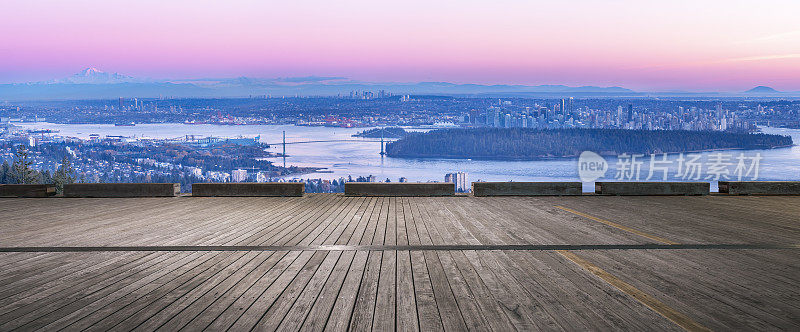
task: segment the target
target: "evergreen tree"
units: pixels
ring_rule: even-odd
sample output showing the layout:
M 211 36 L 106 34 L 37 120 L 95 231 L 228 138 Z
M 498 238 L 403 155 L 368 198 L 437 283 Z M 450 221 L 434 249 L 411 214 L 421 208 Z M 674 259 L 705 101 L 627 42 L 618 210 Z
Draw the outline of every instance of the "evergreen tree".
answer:
M 76 175 L 70 160 L 69 156 L 64 156 L 61 164 L 58 168 L 53 178 L 53 183 L 55 184 L 57 193 L 62 193 L 64 184 L 70 184 L 76 182 Z
M 11 183 L 11 177 L 10 172 L 11 168 L 7 161 L 4 160 L 2 164 L 1 166 L 0 164 L 0 184 L 6 184 Z
M 36 171 L 32 169 L 32 162 L 29 158 L 27 149 L 24 145 L 20 145 L 16 150 L 11 172 L 13 183 L 22 184 L 32 184 L 37 182 L 37 177 Z
M 50 171 L 49 170 L 39 171 L 39 178 L 38 183 L 43 184 L 53 184 L 54 180 L 52 175 Z

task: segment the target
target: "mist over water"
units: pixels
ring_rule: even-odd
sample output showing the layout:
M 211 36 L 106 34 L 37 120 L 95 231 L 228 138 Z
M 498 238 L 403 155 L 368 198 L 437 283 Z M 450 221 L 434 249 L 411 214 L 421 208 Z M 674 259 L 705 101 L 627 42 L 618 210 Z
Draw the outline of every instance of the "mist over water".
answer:
M 286 143 L 312 141 L 351 140 L 346 142 L 322 142 L 286 145 L 286 165 L 326 168 L 321 172 L 292 176 L 291 178 L 311 178 L 334 179 L 373 175 L 383 182 L 388 178 L 393 182 L 404 176 L 411 182 L 443 181 L 446 173 L 468 172 L 468 181 L 579 181 L 577 158 L 565 158 L 529 161 L 496 161 L 490 160 L 391 158 L 380 155 L 380 144 L 376 139 L 351 137 L 357 133 L 371 128 L 347 128 L 311 127 L 288 125 L 249 125 L 243 126 L 164 124 L 142 124 L 131 127 L 118 127 L 106 124 L 77 124 L 26 123 L 21 125 L 27 129 L 47 129 L 58 130 L 60 135 L 87 138 L 92 134 L 158 138 L 172 138 L 190 135 L 235 137 L 240 135 L 250 137 L 260 135 L 262 142 L 271 144 L 270 152 L 281 153 L 282 132 L 286 131 Z M 762 150 L 743 150 L 721 151 L 735 158 L 742 152 L 747 156 L 761 155 L 759 180 L 800 180 L 800 145 L 791 147 Z M 800 129 L 763 128 L 763 133 L 793 136 L 794 144 L 800 144 Z M 612 181 L 616 180 L 617 162 L 616 157 L 605 157 L 610 167 L 601 181 Z M 649 174 L 649 156 L 644 156 L 640 179 L 645 181 Z M 668 181 L 686 181 L 676 175 L 676 163 L 671 164 Z M 593 191 L 594 183 L 584 183 L 584 191 Z M 659 182 L 662 178 L 662 172 L 657 172 L 651 180 Z M 718 152 L 702 152 L 702 162 L 706 161 L 709 155 Z M 269 158 L 277 165 L 282 165 L 283 158 Z M 676 160 L 679 154 L 669 154 L 669 160 Z M 712 190 L 716 190 L 716 182 L 711 180 Z M 701 181 L 707 175 L 702 174 Z

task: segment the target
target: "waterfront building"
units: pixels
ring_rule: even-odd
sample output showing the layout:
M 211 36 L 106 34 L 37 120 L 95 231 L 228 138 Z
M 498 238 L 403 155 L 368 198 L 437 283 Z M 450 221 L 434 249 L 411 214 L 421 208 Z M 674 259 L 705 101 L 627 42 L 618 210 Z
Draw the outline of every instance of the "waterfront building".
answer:
M 467 174 L 466 172 L 457 172 L 455 173 L 449 173 L 445 175 L 445 182 L 454 183 L 456 188 L 456 192 L 469 192 L 469 184 Z
M 243 182 L 247 180 L 247 174 L 248 176 L 247 170 L 242 169 L 232 170 L 231 177 L 233 182 Z

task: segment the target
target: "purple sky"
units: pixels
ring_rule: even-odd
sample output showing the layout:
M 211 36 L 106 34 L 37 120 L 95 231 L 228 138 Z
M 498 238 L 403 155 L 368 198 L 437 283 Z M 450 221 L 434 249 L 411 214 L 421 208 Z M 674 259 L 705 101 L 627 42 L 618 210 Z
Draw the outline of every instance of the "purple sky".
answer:
M 0 83 L 36 81 L 65 77 L 88 66 L 139 77 L 163 78 L 329 76 L 342 76 L 365 81 L 446 81 L 462 83 L 617 85 L 640 90 L 680 89 L 738 91 L 765 84 L 780 90 L 800 90 L 800 0 L 677 0 L 671 1 L 603 0 L 525 1 L 521 0 L 369 1 L 360 0 L 226 1 L 124 1 L 74 0 L 70 1 L 4 0 L 0 6 L 0 76 Z

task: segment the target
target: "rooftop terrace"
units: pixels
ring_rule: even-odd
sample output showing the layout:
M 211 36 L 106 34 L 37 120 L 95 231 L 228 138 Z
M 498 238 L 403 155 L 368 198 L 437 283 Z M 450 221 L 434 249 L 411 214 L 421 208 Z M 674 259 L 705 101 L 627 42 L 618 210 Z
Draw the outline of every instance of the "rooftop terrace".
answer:
M 488 197 L 345 197 L 339 194 L 308 194 L 304 197 L 170 198 L 86 198 L 0 199 L 0 331 L 21 330 L 265 330 L 467 330 L 799 330 L 800 322 L 800 196 L 658 196 Z

